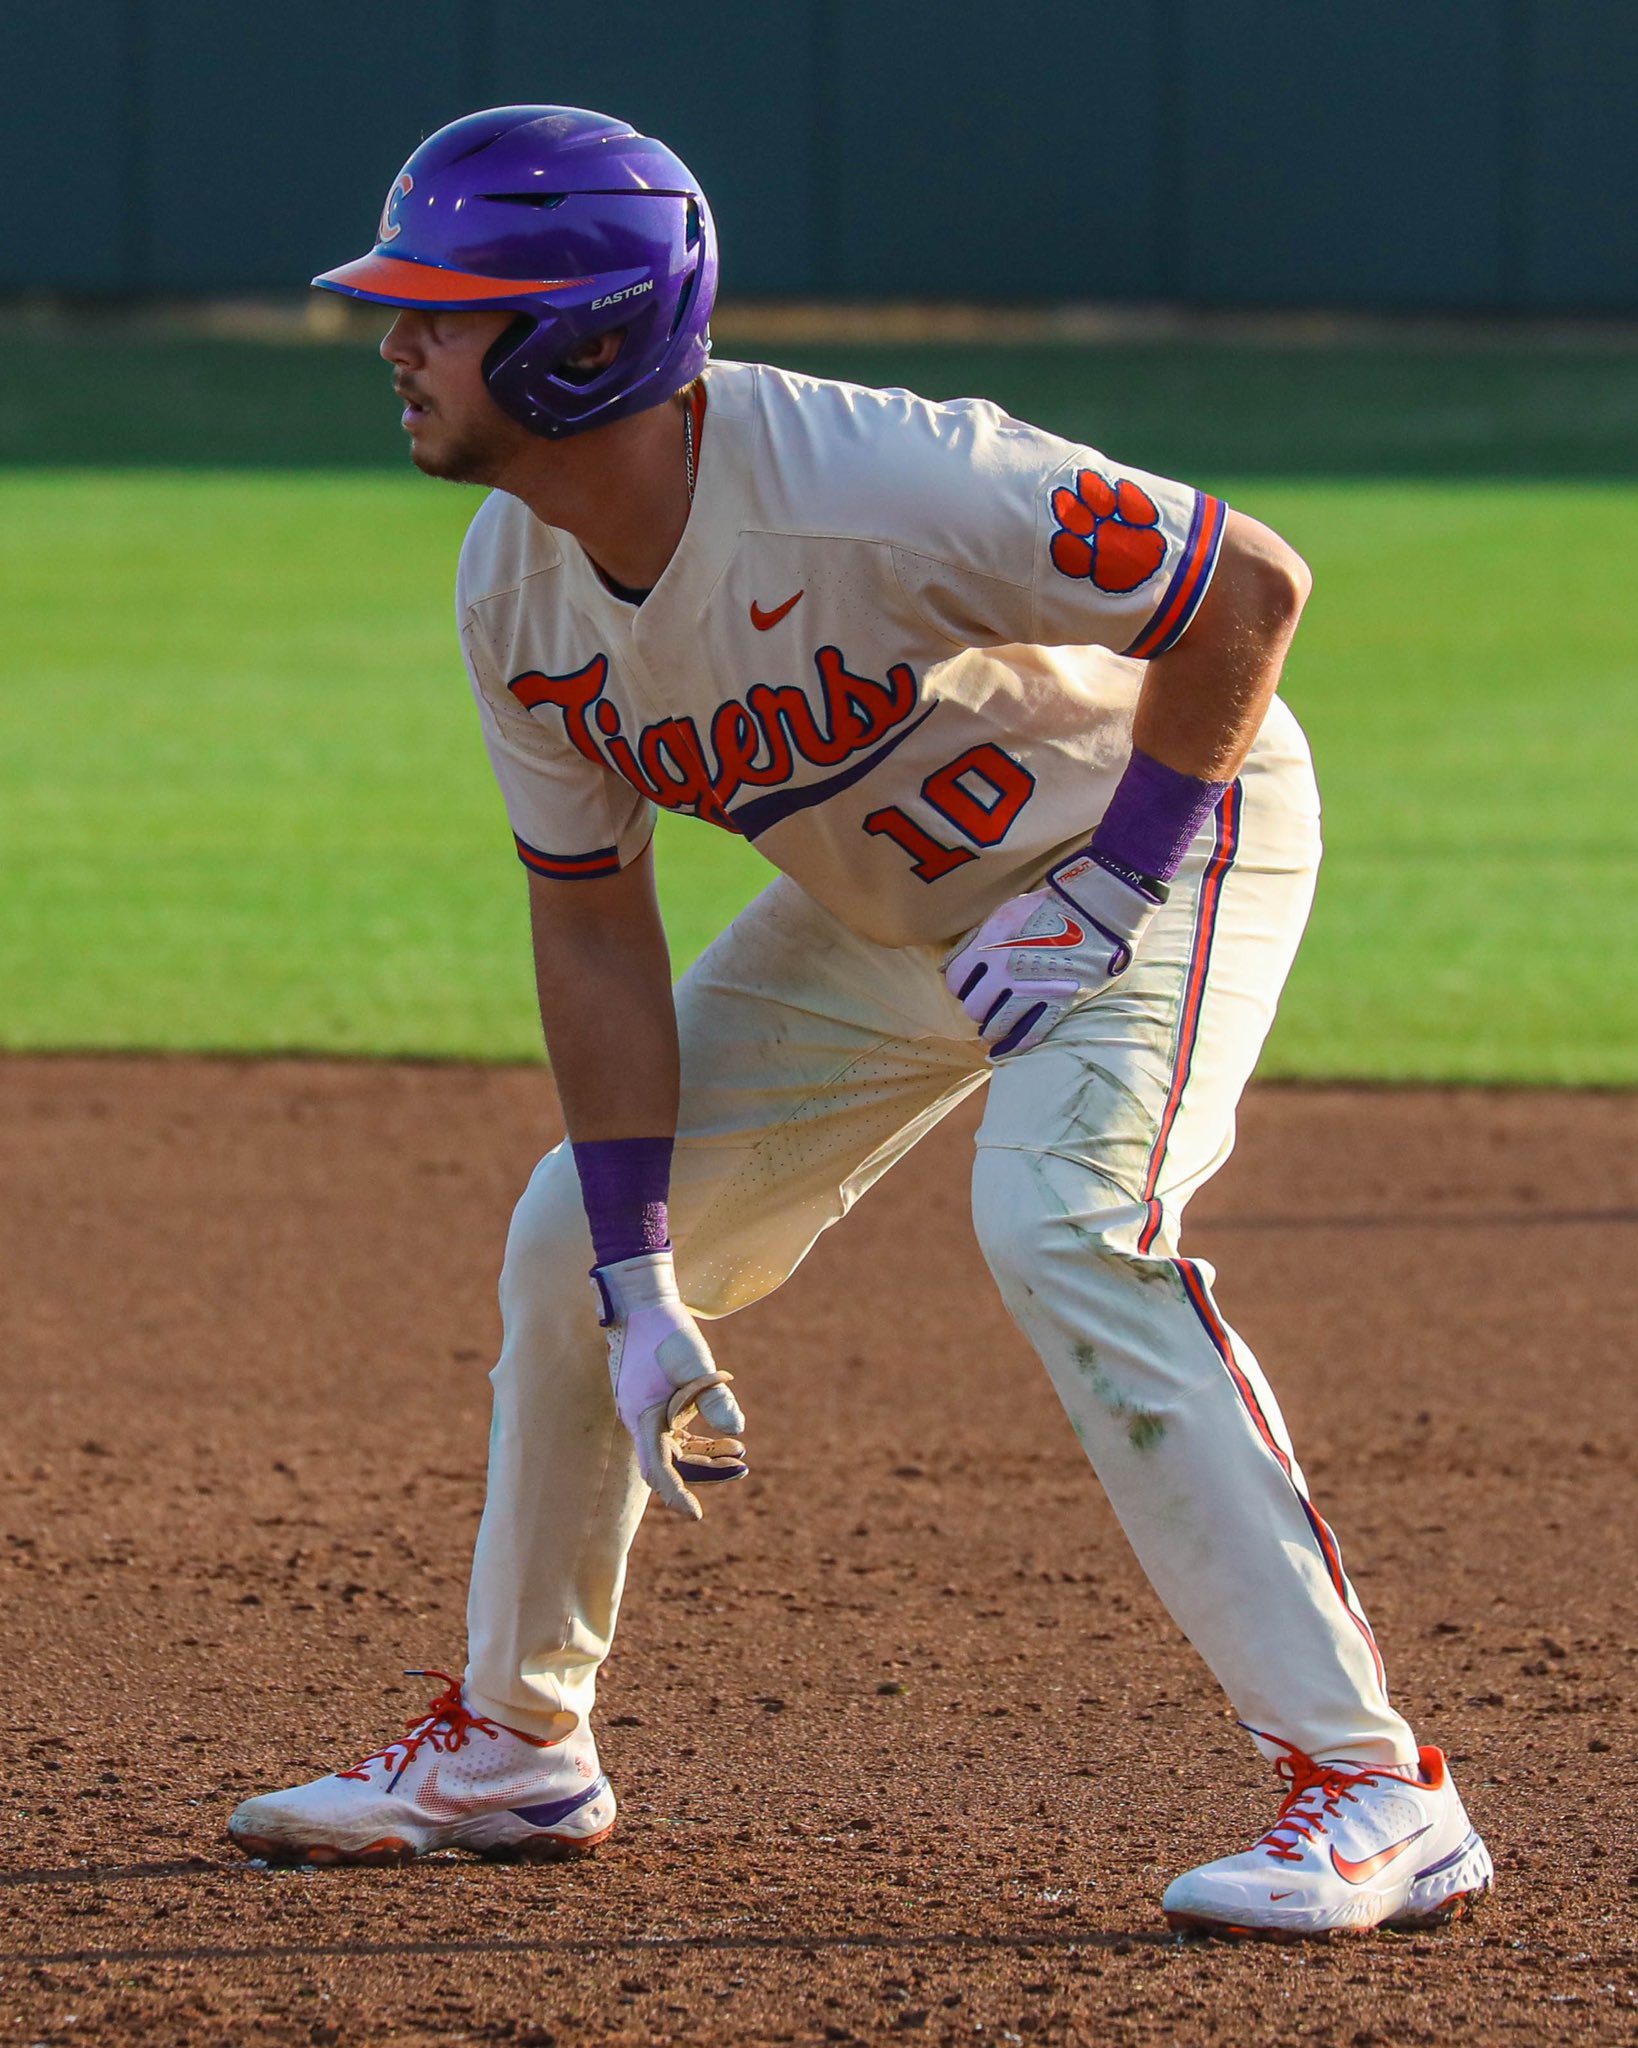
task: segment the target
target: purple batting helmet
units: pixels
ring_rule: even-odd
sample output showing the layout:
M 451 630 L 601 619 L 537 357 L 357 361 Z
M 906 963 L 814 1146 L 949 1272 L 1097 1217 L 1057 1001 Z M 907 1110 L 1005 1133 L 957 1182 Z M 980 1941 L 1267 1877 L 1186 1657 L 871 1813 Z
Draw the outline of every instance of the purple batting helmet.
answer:
M 662 403 L 701 372 L 710 353 L 709 320 L 718 275 L 714 228 L 704 195 L 691 173 L 664 144 L 596 111 L 554 106 L 515 106 L 471 114 L 438 130 L 412 154 L 388 192 L 373 252 L 312 279 L 315 286 L 383 304 L 438 310 L 513 309 L 518 315 L 485 356 L 485 383 L 501 408 L 537 435 L 556 438 L 597 427 Z M 563 366 L 576 347 L 616 327 L 626 330 L 612 363 L 588 375 Z

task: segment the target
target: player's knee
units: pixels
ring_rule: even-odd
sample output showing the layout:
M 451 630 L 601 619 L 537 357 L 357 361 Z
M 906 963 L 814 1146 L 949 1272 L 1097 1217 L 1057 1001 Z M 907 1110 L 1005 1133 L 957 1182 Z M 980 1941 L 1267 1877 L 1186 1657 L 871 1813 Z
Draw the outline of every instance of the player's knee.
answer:
M 1075 1163 L 1052 1156 L 996 1147 L 979 1147 L 973 1173 L 973 1220 L 981 1251 L 1005 1297 L 1050 1291 L 1066 1263 L 1083 1268 L 1088 1260 L 1128 1261 L 1145 1218 L 1143 1205 L 1113 1183 Z

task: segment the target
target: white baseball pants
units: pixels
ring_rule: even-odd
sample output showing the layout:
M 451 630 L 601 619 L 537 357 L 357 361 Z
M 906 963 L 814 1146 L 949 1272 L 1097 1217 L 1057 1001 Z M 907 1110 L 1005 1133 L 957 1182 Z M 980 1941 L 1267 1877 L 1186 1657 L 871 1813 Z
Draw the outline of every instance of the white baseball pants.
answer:
M 1411 1764 L 1415 1739 L 1388 1702 L 1376 1648 L 1330 1531 L 1310 1502 L 1276 1402 L 1254 1358 L 1214 1305 L 1212 1268 L 1179 1252 L 1183 1208 L 1232 1149 L 1237 1101 L 1259 1053 L 1309 910 L 1320 849 L 1317 793 L 1302 736 L 1282 710 L 1182 869 L 1124 981 L 1072 1011 L 1038 1048 L 991 1066 L 940 975 L 944 949 L 883 947 L 859 937 L 781 877 L 734 922 L 678 985 L 684 1087 L 670 1211 L 682 1294 L 701 1317 L 725 1316 L 777 1288 L 831 1223 L 949 1109 L 989 1078 L 972 1179 L 976 1233 L 1008 1308 L 1035 1348 L 1151 1583 L 1248 1725 L 1322 1757 Z M 505 1340 L 496 1369 L 488 1490 L 470 1585 L 468 1698 L 478 1711 L 530 1732 L 563 1733 L 591 1712 L 597 1671 L 612 1642 L 629 1550 L 648 1497 L 614 1408 L 588 1271 L 593 1255 L 567 1146 L 542 1160 L 515 1212 L 501 1282 Z

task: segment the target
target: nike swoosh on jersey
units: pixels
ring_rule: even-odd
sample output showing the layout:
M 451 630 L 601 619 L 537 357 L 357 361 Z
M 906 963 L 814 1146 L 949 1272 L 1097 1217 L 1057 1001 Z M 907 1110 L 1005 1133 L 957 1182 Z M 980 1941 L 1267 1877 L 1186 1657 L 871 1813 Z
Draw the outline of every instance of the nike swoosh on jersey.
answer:
M 1055 948 L 1065 945 L 1079 945 L 1085 941 L 1086 933 L 1080 925 L 1065 914 L 1062 931 L 1006 941 L 995 942 L 985 950 L 1010 950 Z
M 1429 1823 L 1396 1843 L 1364 1859 L 1357 1861 L 1341 1856 L 1333 1845 L 1331 1851 L 1331 1860 L 1336 1873 L 1350 1884 L 1363 1884 L 1393 1861 L 1428 1831 Z
M 750 616 L 753 626 L 760 631 L 768 631 L 788 615 L 805 594 L 805 587 L 771 610 L 765 611 L 753 600 L 750 605 Z

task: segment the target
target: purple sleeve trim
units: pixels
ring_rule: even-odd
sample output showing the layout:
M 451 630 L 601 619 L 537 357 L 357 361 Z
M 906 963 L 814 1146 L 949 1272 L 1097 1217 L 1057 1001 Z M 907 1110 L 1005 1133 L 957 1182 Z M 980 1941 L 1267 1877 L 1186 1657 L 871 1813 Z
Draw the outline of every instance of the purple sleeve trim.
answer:
M 1128 658 L 1155 659 L 1177 643 L 1193 619 L 1214 575 L 1226 526 L 1227 508 L 1220 500 L 1198 492 L 1190 526 L 1177 565 L 1163 597 L 1142 633 L 1123 651 Z
M 667 1202 L 674 1141 L 670 1136 L 575 1142 L 572 1146 L 598 1265 L 608 1265 L 670 1248 Z
M 1228 784 L 1203 780 L 1175 770 L 1142 751 L 1135 750 L 1090 843 L 1094 851 L 1112 862 L 1163 883 L 1173 879 L 1198 831 L 1214 813 Z

